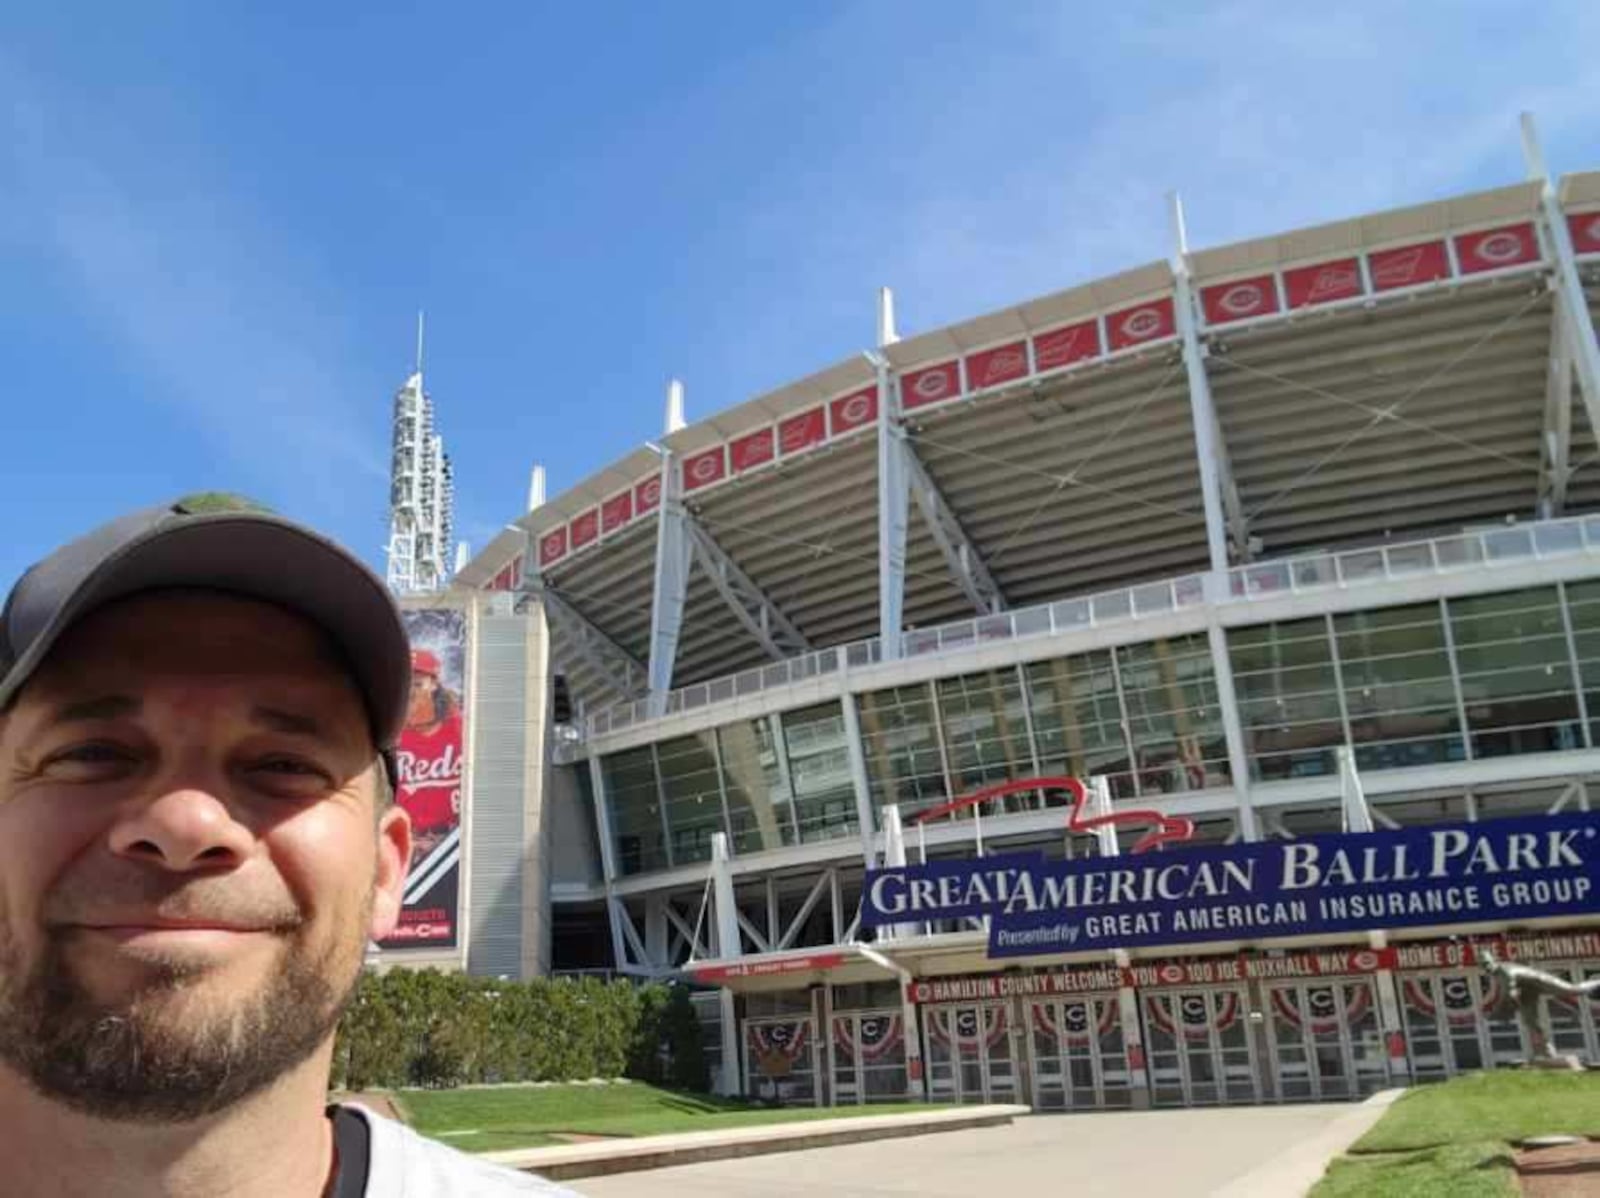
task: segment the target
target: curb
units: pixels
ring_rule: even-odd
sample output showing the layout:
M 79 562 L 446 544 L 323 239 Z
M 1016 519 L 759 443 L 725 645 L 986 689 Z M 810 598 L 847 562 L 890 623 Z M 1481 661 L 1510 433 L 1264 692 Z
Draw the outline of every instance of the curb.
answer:
M 1326 1128 L 1269 1159 L 1257 1168 L 1212 1191 L 1210 1198 L 1286 1198 L 1291 1195 L 1304 1195 L 1321 1179 L 1330 1163 L 1383 1117 L 1389 1106 L 1406 1092 L 1402 1087 L 1375 1093 L 1331 1122 Z
M 905 1115 L 868 1116 L 671 1135 L 642 1137 L 585 1144 L 480 1154 L 483 1160 L 560 1181 L 759 1155 L 1005 1125 L 1031 1110 L 1024 1105 L 988 1105 Z

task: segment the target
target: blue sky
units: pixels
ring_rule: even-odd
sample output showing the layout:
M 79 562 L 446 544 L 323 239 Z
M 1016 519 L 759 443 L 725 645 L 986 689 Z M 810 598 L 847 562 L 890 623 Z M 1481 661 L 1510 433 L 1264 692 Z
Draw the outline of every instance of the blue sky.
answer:
M 390 395 L 409 370 L 416 308 L 428 309 L 427 378 L 458 473 L 460 533 L 479 547 L 521 509 L 530 464 L 546 462 L 553 494 L 658 433 L 666 380 L 684 378 L 691 421 L 826 365 L 871 342 L 876 287 L 894 285 L 902 332 L 916 332 L 1166 255 L 1165 191 L 1180 188 L 1198 247 L 1520 179 L 1516 113 L 1535 110 L 1554 170 L 1600 169 L 1600 4 L 1346 4 L 833 3 L 208 4 L 141 4 L 13 5 L 0 18 L 0 363 L 4 364 L 0 587 L 59 541 L 123 509 L 201 488 L 239 489 L 329 531 L 381 565 Z

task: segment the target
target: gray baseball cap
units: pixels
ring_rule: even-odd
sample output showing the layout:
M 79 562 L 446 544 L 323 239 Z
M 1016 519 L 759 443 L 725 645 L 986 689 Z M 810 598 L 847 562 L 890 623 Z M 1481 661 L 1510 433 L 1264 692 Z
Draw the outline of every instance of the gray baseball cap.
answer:
M 367 707 L 377 748 L 388 749 L 398 737 L 407 710 L 410 678 L 409 642 L 401 614 L 383 583 L 353 555 L 331 541 L 238 496 L 213 492 L 186 497 L 170 504 L 126 514 L 65 545 L 29 569 L 14 585 L 0 613 L 0 711 L 5 710 L 66 630 L 85 615 L 111 601 L 143 591 L 171 588 L 204 588 L 262 600 L 296 612 L 320 626 L 343 653 Z

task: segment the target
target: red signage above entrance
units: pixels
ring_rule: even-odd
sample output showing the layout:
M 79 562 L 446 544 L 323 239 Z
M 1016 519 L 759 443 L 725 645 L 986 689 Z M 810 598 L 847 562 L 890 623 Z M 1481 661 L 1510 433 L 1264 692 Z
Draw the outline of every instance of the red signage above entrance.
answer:
M 691 967 L 689 971 L 697 981 L 708 983 L 721 982 L 731 979 L 770 976 L 831 969 L 846 962 L 846 955 L 838 953 L 831 953 L 773 961 L 756 961 Z

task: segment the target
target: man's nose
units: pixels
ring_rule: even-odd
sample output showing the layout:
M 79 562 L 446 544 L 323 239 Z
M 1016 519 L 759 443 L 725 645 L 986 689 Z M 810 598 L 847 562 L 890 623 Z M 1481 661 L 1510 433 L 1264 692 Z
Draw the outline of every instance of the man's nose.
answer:
M 112 828 L 110 848 L 117 855 L 177 872 L 230 869 L 239 865 L 250 852 L 251 835 L 248 829 L 235 820 L 227 804 L 206 788 L 189 785 L 173 787 L 130 808 Z

